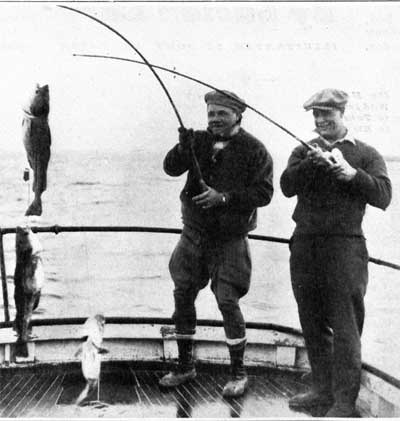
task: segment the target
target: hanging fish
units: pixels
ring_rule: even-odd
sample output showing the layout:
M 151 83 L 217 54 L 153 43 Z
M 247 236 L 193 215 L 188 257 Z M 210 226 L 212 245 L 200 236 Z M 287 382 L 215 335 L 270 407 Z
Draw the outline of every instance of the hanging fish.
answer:
M 97 388 L 99 396 L 99 391 L 98 387 L 99 383 L 101 368 L 101 354 L 108 353 L 109 351 L 101 346 L 102 344 L 105 322 L 105 317 L 101 314 L 97 314 L 94 316 L 88 318 L 83 326 L 82 338 L 85 340 L 81 345 L 75 354 L 76 357 L 81 356 L 81 363 L 82 373 L 86 381 L 86 384 L 76 401 L 76 405 L 81 405 L 93 391 Z M 101 404 L 99 398 L 93 403 Z
M 41 256 L 42 247 L 38 238 L 29 227 L 16 227 L 16 264 L 14 276 L 14 296 L 16 308 L 15 328 L 18 337 L 16 345 L 16 357 L 28 358 L 27 340 L 28 342 L 30 323 L 33 311 L 38 307 L 41 293 L 41 289 L 44 282 L 44 273 Z
M 49 101 L 49 87 L 46 85 L 40 87 L 38 83 L 34 92 L 27 105 L 23 110 L 23 119 L 22 123 L 23 135 L 23 141 L 29 164 L 33 171 L 33 184 L 32 189 L 34 193 L 34 199 L 26 211 L 25 215 L 35 215 L 40 216 L 42 213 L 42 205 L 41 194 L 46 190 L 47 184 L 47 170 L 50 157 L 51 134 L 48 122 L 48 117 L 50 108 Z

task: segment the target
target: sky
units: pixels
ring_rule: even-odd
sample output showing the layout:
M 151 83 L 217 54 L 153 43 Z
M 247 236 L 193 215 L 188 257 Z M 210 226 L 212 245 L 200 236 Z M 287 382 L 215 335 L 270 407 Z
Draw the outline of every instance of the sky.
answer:
M 400 3 L 301 3 L 235 2 L 213 3 L 72 3 L 62 3 L 92 14 L 117 30 L 133 43 L 151 63 L 173 68 L 222 89 L 234 91 L 247 102 L 303 139 L 308 140 L 312 138 L 313 118 L 302 107 L 303 103 L 318 90 L 328 87 L 342 89 L 349 93 L 350 99 L 345 115 L 347 125 L 359 139 L 370 143 L 385 155 L 400 156 L 399 128 L 400 122 L 400 85 L 397 80 L 400 73 Z M 2 97 L 0 104 L 0 150 L 20 150 L 22 143 L 21 126 L 22 110 L 36 84 L 50 84 L 50 124 L 53 140 L 52 150 L 79 149 L 130 151 L 140 149 L 168 150 L 177 140 L 178 121 L 165 94 L 148 68 L 135 64 L 101 59 L 73 57 L 73 53 L 102 54 L 141 59 L 134 51 L 111 31 L 81 15 L 59 8 L 56 3 L 0 3 L 0 90 Z M 206 113 L 204 95 L 210 89 L 158 70 L 176 105 L 186 127 L 206 128 Z M 249 110 L 244 113 L 243 127 L 263 141 L 272 154 L 285 160 L 297 142 L 275 126 Z

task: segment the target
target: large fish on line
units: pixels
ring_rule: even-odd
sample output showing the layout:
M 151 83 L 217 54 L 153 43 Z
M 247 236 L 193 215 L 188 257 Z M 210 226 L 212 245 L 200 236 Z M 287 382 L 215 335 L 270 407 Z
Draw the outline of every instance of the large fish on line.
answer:
M 49 93 L 49 86 L 45 85 L 41 87 L 37 84 L 34 92 L 27 105 L 23 110 L 23 119 L 22 123 L 23 135 L 23 141 L 27 155 L 28 162 L 33 171 L 33 184 L 32 189 L 34 193 L 34 199 L 26 211 L 25 215 L 35 215 L 40 216 L 42 213 L 42 205 L 41 194 L 46 190 L 47 184 L 47 170 L 50 157 L 51 134 L 48 122 L 48 117 L 50 108 Z
M 16 345 L 16 357 L 28 358 L 28 352 L 27 343 L 29 336 L 30 323 L 33 311 L 38 307 L 40 298 L 41 291 L 44 281 L 44 271 L 41 257 L 42 247 L 37 235 L 33 233 L 29 227 L 17 227 L 16 232 L 16 264 L 14 276 L 14 296 L 16 308 L 15 328 L 18 337 Z
M 76 405 L 82 405 L 87 398 L 97 387 L 98 399 L 91 402 L 99 407 L 107 405 L 99 401 L 99 381 L 101 369 L 101 354 L 108 353 L 108 350 L 102 347 L 102 343 L 105 324 L 105 317 L 101 314 L 97 314 L 94 316 L 88 318 L 83 326 L 82 338 L 85 340 L 81 345 L 75 354 L 75 356 L 81 356 L 81 363 L 82 373 L 86 381 L 86 384 L 76 401 Z

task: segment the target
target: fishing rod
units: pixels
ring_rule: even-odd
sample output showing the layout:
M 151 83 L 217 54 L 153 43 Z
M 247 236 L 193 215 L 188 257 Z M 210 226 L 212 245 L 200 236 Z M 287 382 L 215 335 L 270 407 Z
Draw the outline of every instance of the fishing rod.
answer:
M 172 98 L 163 82 L 153 67 L 139 50 L 125 37 L 119 32 L 115 29 L 106 23 L 99 19 L 87 13 L 77 9 L 68 6 L 62 5 L 56 5 L 59 7 L 82 15 L 96 22 L 105 27 L 109 30 L 115 34 L 131 47 L 142 59 L 144 62 L 143 64 L 147 65 L 161 86 L 167 97 L 174 111 L 179 123 L 181 129 L 185 130 L 184 124 L 182 119 Z M 206 189 L 206 185 L 204 181 L 198 161 L 194 151 L 193 138 L 191 143 L 190 148 L 195 175 L 203 191 Z
M 143 65 L 148 65 L 154 68 L 168 72 L 195 82 L 199 84 L 214 90 L 227 97 L 235 101 L 240 104 L 244 105 L 277 127 L 282 130 L 304 146 L 309 150 L 313 150 L 313 147 L 302 140 L 289 130 L 269 117 L 265 114 L 249 104 L 239 100 L 233 96 L 226 92 L 206 82 L 200 80 L 196 78 L 172 69 L 154 64 L 146 63 L 137 60 L 126 58 L 113 56 L 90 54 L 73 54 L 73 56 L 79 57 L 96 58 L 100 58 L 123 61 L 130 62 Z

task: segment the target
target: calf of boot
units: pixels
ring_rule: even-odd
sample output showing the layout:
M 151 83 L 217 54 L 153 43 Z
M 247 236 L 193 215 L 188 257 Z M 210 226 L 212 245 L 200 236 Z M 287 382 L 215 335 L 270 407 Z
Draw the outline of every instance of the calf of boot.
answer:
M 230 355 L 231 363 L 231 378 L 225 386 L 222 393 L 224 397 L 237 397 L 243 395 L 248 386 L 248 378 L 245 370 L 243 361 L 246 342 L 245 341 L 237 345 L 228 345 Z
M 160 379 L 159 385 L 163 387 L 176 387 L 196 377 L 196 371 L 194 366 L 193 355 L 193 339 L 177 339 L 178 350 L 178 354 L 179 358 L 177 368 L 167 374 Z

